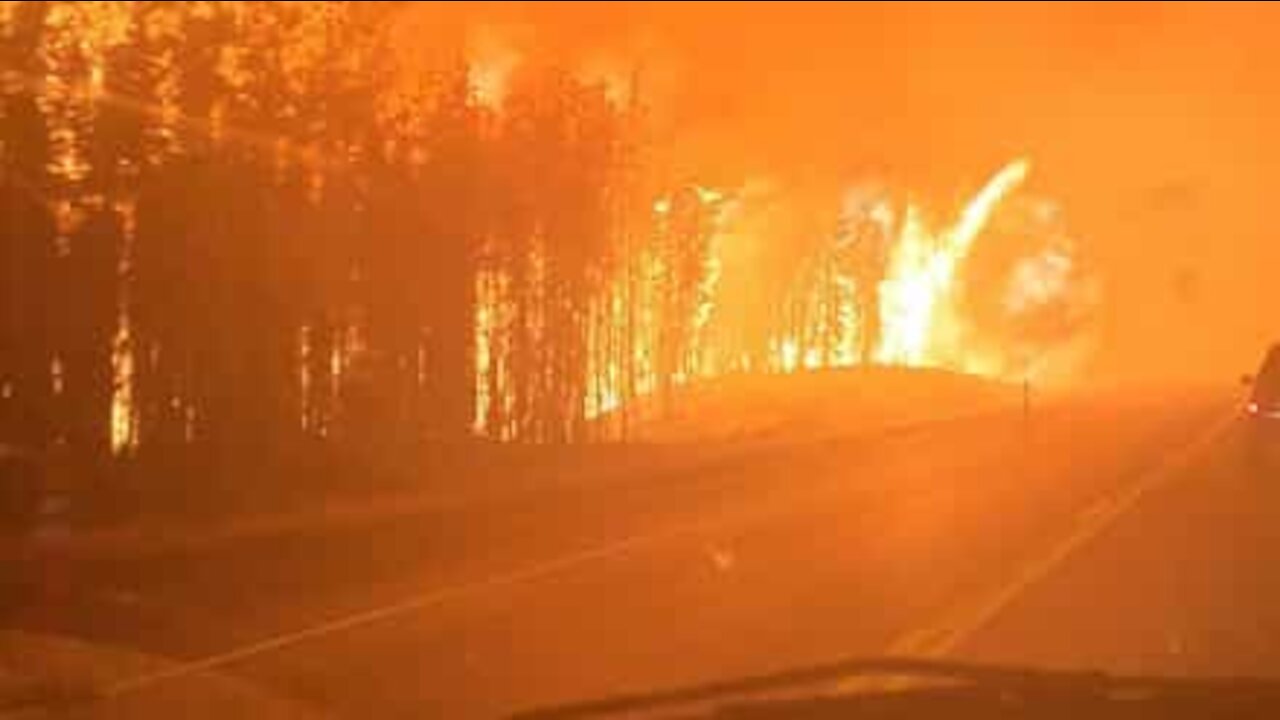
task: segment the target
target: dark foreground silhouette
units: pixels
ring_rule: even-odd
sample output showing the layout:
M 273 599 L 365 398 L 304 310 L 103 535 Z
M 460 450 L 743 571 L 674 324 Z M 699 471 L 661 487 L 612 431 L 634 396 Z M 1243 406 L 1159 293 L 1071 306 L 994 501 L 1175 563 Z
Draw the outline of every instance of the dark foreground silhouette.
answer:
M 565 720 L 571 718 L 656 716 L 691 718 L 992 718 L 1200 718 L 1275 717 L 1280 710 L 1280 682 L 1247 678 L 1185 679 L 1119 676 L 1090 672 L 1055 672 L 1020 668 L 911 659 L 890 658 L 845 660 L 769 674 L 659 692 L 614 697 L 517 714 L 517 720 Z M 862 682 L 865 691 L 842 694 L 831 689 L 836 683 Z M 809 695 L 795 696 L 798 688 L 808 688 Z

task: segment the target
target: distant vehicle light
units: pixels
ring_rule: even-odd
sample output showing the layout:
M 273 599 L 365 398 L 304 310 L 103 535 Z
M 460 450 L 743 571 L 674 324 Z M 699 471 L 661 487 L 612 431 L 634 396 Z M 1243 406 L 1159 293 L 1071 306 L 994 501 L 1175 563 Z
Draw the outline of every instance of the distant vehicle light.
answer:
M 1249 417 L 1271 420 L 1280 420 L 1280 405 L 1269 406 L 1264 408 L 1260 403 L 1255 401 L 1248 403 L 1245 407 L 1245 411 Z

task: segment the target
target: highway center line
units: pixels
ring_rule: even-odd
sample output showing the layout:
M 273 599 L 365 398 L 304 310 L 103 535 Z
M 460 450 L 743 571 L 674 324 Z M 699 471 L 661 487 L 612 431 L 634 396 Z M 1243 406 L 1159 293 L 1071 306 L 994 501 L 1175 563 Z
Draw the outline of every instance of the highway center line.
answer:
M 193 660 L 175 663 L 161 669 L 122 680 L 99 690 L 96 696 L 101 699 L 108 699 L 145 690 L 157 685 L 211 671 L 308 642 L 404 616 L 452 601 L 547 578 L 588 563 L 625 556 L 643 547 L 681 536 L 703 533 L 725 524 L 733 525 L 758 518 L 756 512 L 722 518 L 704 519 L 676 525 L 656 532 L 636 534 L 614 542 L 565 555 L 521 569 L 447 587 L 434 589 L 390 604 L 355 613 Z M 920 423 L 923 430 L 944 423 Z
M 1023 565 L 1008 582 L 978 597 L 956 604 L 935 622 L 906 632 L 890 644 L 887 653 L 893 656 L 927 657 L 936 658 L 950 654 L 976 633 L 989 624 L 1029 588 L 1050 575 L 1065 561 L 1111 526 L 1149 493 L 1168 483 L 1223 437 L 1236 421 L 1233 412 L 1210 424 L 1204 432 L 1117 492 L 1101 499 L 1078 513 L 1074 527 L 1066 536 Z
M 720 526 L 751 522 L 773 512 L 731 515 L 679 524 L 656 532 L 636 534 L 614 542 L 561 556 L 529 567 L 470 582 L 424 592 L 391 604 L 344 616 L 295 631 L 277 635 L 232 649 L 193 660 L 175 663 L 167 667 L 120 681 L 98 691 L 96 698 L 108 699 L 141 691 L 168 681 L 177 680 L 217 669 L 304 643 L 414 613 L 455 600 L 547 578 L 588 563 L 625 556 L 643 547 L 681 536 L 707 532 Z M 939 422 L 909 424 L 911 428 L 928 429 L 954 420 L 948 418 Z
M 583 564 L 624 555 L 642 546 L 706 528 L 707 522 L 680 525 L 658 532 L 633 536 L 595 548 L 566 555 L 519 570 L 475 581 L 429 591 L 392 604 L 349 615 L 192 661 L 178 663 L 151 673 L 135 676 L 105 688 L 96 695 L 100 698 L 112 698 L 142 690 L 170 680 L 175 680 L 220 668 L 241 661 L 291 647 L 299 644 L 419 611 L 457 599 L 545 578 Z

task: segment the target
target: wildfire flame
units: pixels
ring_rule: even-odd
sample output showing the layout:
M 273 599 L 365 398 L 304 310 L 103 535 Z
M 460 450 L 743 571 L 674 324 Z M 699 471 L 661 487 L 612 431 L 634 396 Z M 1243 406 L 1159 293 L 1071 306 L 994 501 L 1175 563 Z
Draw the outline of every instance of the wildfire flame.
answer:
M 875 357 L 880 363 L 915 366 L 939 363 L 945 360 L 955 333 L 954 296 L 956 273 L 1000 202 L 1024 182 L 1031 166 L 1025 159 L 1019 159 L 1002 168 L 965 207 L 955 225 L 936 235 L 930 233 L 924 224 L 920 209 L 914 205 L 908 206 L 897 245 L 890 260 L 886 279 L 880 284 L 882 339 Z
M 507 96 L 512 76 L 520 64 L 520 56 L 516 49 L 499 34 L 493 31 L 478 32 L 472 39 L 469 57 L 469 80 L 476 102 L 481 106 L 494 110 L 499 109 Z
M 666 324 L 687 325 L 691 334 L 684 339 L 677 366 L 667 369 L 674 385 L 756 367 L 783 374 L 830 367 L 850 367 L 864 360 L 902 366 L 938 366 L 999 376 L 1007 367 L 984 353 L 987 349 L 965 346 L 966 320 L 961 310 L 959 277 L 973 248 L 1001 204 L 1022 185 L 1031 170 L 1028 160 L 1017 159 L 1002 168 L 964 205 L 953 223 L 937 231 L 927 224 L 922 206 L 909 202 L 898 217 L 884 197 L 878 198 L 864 208 L 867 220 L 889 241 L 882 273 L 873 291 L 878 296 L 876 324 L 863 317 L 869 307 L 859 304 L 859 280 L 838 268 L 815 274 L 801 294 L 803 320 L 770 336 L 758 355 L 730 346 L 717 324 L 729 309 L 721 291 L 725 269 L 722 254 L 738 232 L 731 220 L 736 211 L 712 213 L 696 301 L 685 319 L 665 317 L 663 280 L 671 270 L 668 259 L 653 248 L 642 249 L 618 268 L 597 304 L 587 340 L 590 349 L 583 409 L 587 420 L 607 417 L 633 400 L 653 394 L 662 384 L 660 361 Z M 497 399 L 491 395 L 496 370 L 490 340 L 500 301 L 481 288 L 477 310 L 477 432 L 494 433 L 496 428 L 486 427 L 485 412 Z M 1010 292 L 1041 296 L 1061 294 L 1066 279 L 1052 272 L 1045 288 L 1024 261 L 1014 268 Z M 672 197 L 662 195 L 651 203 L 651 218 L 660 233 L 670 225 L 674 208 Z M 727 193 L 697 186 L 696 201 L 709 208 L 720 207 Z M 869 356 L 860 355 L 858 348 L 873 325 L 880 327 Z M 630 348 L 630 363 L 609 351 L 610 346 Z M 854 245 L 846 236 L 836 246 Z M 1052 269 L 1058 269 L 1064 258 L 1055 258 Z
M 965 344 L 958 280 L 971 251 L 999 206 L 1022 185 L 1031 170 L 1028 160 L 1017 159 L 998 170 L 944 229 L 931 228 L 919 203 L 896 208 L 882 198 L 870 203 L 867 217 L 888 241 L 882 271 L 872 279 L 843 271 L 835 259 L 801 283 L 797 315 L 802 317 L 747 343 L 720 325 L 734 302 L 723 293 L 728 267 L 722 255 L 740 231 L 730 227 L 738 202 L 734 191 L 690 184 L 683 194 L 652 196 L 647 219 L 658 239 L 649 245 L 630 249 L 602 281 L 583 324 L 587 354 L 581 411 L 589 419 L 610 414 L 630 401 L 669 386 L 754 367 L 785 373 L 866 362 L 913 366 L 934 365 L 999 373 L 1000 363 L 987 363 Z M 130 3 L 56 4 L 46 21 L 53 30 L 39 51 L 47 72 L 41 99 L 50 118 L 51 174 L 69 189 L 84 183 L 91 170 L 84 140 L 76 132 L 109 89 L 107 54 L 135 34 L 152 32 Z M 507 363 L 517 304 L 538 298 L 515 297 L 503 270 L 483 271 L 474 278 L 474 431 L 502 438 L 513 437 L 517 379 Z M 500 113 L 523 57 L 509 38 L 495 29 L 482 29 L 468 39 L 468 79 L 475 105 Z M 1005 308 L 1009 315 L 1026 314 L 1062 295 L 1071 281 L 1069 256 L 1048 254 L 1019 263 L 1011 276 Z M 119 452 L 137 441 L 133 380 L 135 361 L 128 317 L 122 317 L 112 356 L 115 378 L 111 428 L 112 444 Z M 291 44 L 282 55 L 285 76 L 299 82 L 305 69 L 320 63 L 325 15 L 317 3 L 299 26 L 299 34 L 318 41 Z M 582 70 L 616 104 L 629 102 L 632 89 L 620 68 L 601 60 Z M 158 87 L 160 119 L 155 131 L 175 142 L 177 88 Z M 218 69 L 229 86 L 243 84 L 244 70 L 229 53 Z M 535 313 L 522 320 L 533 338 L 541 339 L 546 319 Z M 536 278 L 545 275 L 545 258 L 536 253 L 529 271 Z M 212 108 L 208 122 L 220 134 L 222 108 Z M 0 20 L 11 21 L 13 3 L 0 7 Z M 861 301 L 869 292 L 877 298 L 874 309 Z M 299 379 L 305 390 L 313 380 L 304 372 Z M 305 333 L 299 347 L 304 355 L 310 352 Z M 177 77 L 170 67 L 161 77 Z

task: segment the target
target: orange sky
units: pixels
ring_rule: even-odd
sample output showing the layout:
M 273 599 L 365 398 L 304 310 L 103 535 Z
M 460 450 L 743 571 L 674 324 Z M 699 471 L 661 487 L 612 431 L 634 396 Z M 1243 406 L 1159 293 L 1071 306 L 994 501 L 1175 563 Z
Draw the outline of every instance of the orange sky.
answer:
M 787 3 L 502 3 L 414 8 L 414 33 L 428 46 L 432 28 L 457 25 L 498 38 L 524 56 L 616 70 L 637 67 L 661 118 L 661 133 L 690 172 L 729 185 L 760 177 L 802 193 L 830 192 L 875 172 L 941 199 L 973 188 L 1008 159 L 1025 153 L 1036 163 L 1030 190 L 1059 199 L 1085 252 L 1107 284 L 1097 368 L 1100 377 L 1213 378 L 1225 382 L 1254 365 L 1263 345 L 1280 336 L 1280 242 L 1270 182 L 1280 163 L 1279 51 L 1271 36 L 1280 8 L 1225 4 L 837 4 Z

